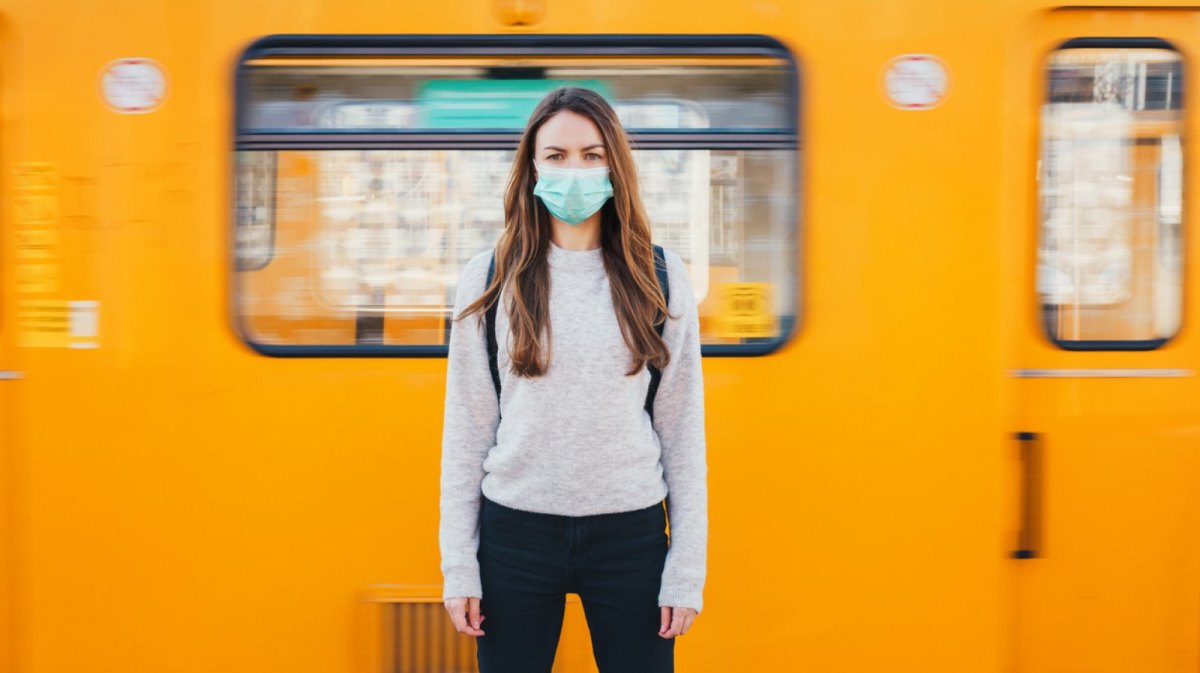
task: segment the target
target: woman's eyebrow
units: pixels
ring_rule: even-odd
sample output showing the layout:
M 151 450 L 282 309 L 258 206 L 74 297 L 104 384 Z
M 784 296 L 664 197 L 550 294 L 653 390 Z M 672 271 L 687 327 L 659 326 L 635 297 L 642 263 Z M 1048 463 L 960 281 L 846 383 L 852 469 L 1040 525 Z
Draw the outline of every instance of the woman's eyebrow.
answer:
M 599 144 L 592 144 L 581 149 L 584 151 L 599 148 L 603 149 L 605 146 L 601 143 Z M 560 147 L 554 146 L 546 146 L 542 149 L 545 150 L 566 151 L 565 149 Z

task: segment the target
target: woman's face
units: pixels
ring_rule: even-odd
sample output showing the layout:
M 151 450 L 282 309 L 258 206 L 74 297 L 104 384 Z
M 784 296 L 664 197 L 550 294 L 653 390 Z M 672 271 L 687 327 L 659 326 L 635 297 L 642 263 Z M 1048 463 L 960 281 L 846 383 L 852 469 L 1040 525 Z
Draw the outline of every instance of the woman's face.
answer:
M 608 165 L 608 159 L 601 132 L 595 123 L 587 117 L 568 110 L 561 110 L 545 121 L 536 133 L 534 159 L 536 163 L 549 166 L 568 168 L 590 168 Z

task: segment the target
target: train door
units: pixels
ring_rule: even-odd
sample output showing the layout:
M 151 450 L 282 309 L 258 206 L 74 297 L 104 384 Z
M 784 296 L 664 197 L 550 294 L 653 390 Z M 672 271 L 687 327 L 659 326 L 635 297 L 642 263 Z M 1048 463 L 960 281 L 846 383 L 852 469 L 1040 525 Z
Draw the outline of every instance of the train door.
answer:
M 1011 295 L 1015 329 L 1010 372 L 1016 399 L 1012 444 L 1017 488 L 1013 511 L 1018 521 L 1010 549 L 1014 588 L 1015 671 L 1023 673 L 1086 672 L 1196 673 L 1200 654 L 1200 346 L 1196 245 L 1184 245 L 1197 231 L 1197 146 L 1185 133 L 1196 118 L 1194 65 L 1183 54 L 1196 37 L 1185 33 L 1180 12 L 1073 10 L 1052 13 L 1038 29 L 1027 73 L 1035 73 L 1024 177 L 1027 209 L 1010 220 L 1026 222 L 1018 267 L 1027 270 Z

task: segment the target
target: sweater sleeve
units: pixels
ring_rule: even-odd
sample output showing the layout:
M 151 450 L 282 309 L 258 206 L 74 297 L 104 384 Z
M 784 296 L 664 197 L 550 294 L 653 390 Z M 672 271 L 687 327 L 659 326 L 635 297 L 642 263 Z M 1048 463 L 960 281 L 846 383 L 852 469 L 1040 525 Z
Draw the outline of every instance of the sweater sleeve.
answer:
M 669 320 L 663 334 L 671 352 L 671 359 L 663 371 L 654 404 L 653 425 L 660 439 L 661 459 L 668 488 L 668 508 L 670 542 L 658 598 L 658 606 L 689 607 L 699 612 L 703 606 L 703 590 L 706 574 L 707 532 L 707 472 L 704 397 L 697 305 L 686 267 L 676 253 L 668 250 L 666 254 L 670 287 L 669 313 L 680 316 L 679 320 Z
M 499 417 L 499 408 L 488 362 L 483 314 L 478 313 L 452 323 L 449 341 L 441 461 L 439 541 L 443 579 L 443 599 L 454 597 L 483 597 L 477 555 L 479 543 L 479 517 L 484 458 L 495 443 Z M 483 293 L 491 251 L 473 257 L 464 267 L 460 276 L 453 313 L 453 318 Z

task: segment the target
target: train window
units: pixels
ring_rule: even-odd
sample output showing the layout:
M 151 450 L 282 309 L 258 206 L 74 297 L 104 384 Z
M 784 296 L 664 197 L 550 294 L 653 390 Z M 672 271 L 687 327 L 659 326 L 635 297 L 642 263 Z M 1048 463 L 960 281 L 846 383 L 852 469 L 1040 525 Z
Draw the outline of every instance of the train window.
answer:
M 1047 90 L 1041 116 L 1040 160 L 1038 169 L 1040 226 L 1037 284 L 1046 334 L 1062 348 L 1084 350 L 1157 348 L 1178 332 L 1182 318 L 1182 209 L 1183 186 L 1182 117 L 1183 67 L 1181 55 L 1163 40 L 1108 40 L 1089 38 L 1069 41 L 1050 55 L 1046 68 Z
M 233 309 L 240 334 L 258 351 L 274 355 L 444 355 L 458 274 L 466 260 L 492 246 L 503 227 L 503 196 L 518 138 L 534 105 L 552 88 L 568 83 L 596 89 L 612 102 L 633 140 L 641 187 L 656 241 L 678 253 L 687 266 L 699 303 L 704 354 L 761 354 L 777 348 L 792 332 L 797 314 L 798 174 L 797 71 L 789 53 L 773 39 L 749 36 L 647 37 L 345 37 L 280 36 L 262 39 L 245 53 L 238 67 Z

